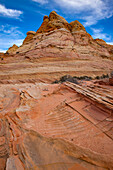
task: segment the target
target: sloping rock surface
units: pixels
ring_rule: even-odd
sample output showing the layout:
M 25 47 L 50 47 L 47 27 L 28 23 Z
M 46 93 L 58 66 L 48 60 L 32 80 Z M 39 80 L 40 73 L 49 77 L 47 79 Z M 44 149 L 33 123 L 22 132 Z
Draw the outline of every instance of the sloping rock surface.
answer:
M 15 169 L 20 170 L 36 169 L 43 170 L 66 170 L 71 169 L 94 170 L 113 169 L 113 93 L 112 76 L 107 81 L 106 85 L 100 85 L 98 81 L 79 81 L 79 84 L 75 84 L 67 82 L 63 84 L 49 84 L 67 74 L 73 76 L 89 76 L 93 77 L 104 74 L 110 74 L 113 69 L 113 47 L 100 40 L 95 40 L 88 34 L 83 26 L 77 21 L 71 22 L 70 24 L 63 18 L 53 11 L 48 18 L 46 15 L 42 24 L 36 33 L 31 31 L 27 33 L 27 36 L 22 45 L 18 49 L 15 45 L 8 50 L 7 54 L 2 54 L 0 65 L 0 170 L 11 170 Z
M 112 86 L 108 86 L 104 87 L 90 82 L 86 86 L 83 82 L 83 85 L 77 85 L 68 82 L 64 84 L 53 84 L 37 83 L 33 84 L 29 83 L 12 85 L 4 85 L 0 86 L 0 170 L 6 168 L 6 170 L 13 169 L 23 170 L 30 169 L 52 170 L 53 169 L 57 170 L 62 169 L 68 170 L 69 168 L 94 169 L 113 169 L 113 98 L 113 90 Z M 95 96 L 93 101 L 91 95 Z
M 16 52 L 19 47 L 18 46 L 14 44 L 13 46 L 9 48 L 6 52 L 8 54 L 12 54 Z
M 31 40 L 32 40 L 32 39 L 36 33 L 37 32 L 32 31 L 28 31 L 27 34 L 27 36 L 23 42 L 23 44 L 25 44 Z

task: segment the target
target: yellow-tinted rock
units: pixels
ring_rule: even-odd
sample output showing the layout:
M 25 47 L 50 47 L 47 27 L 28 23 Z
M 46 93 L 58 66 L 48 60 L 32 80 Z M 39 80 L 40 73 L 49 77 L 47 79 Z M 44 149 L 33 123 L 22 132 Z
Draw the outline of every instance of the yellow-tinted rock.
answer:
M 23 42 L 23 44 L 27 43 L 28 42 L 33 38 L 36 33 L 35 31 L 29 31 L 28 33 L 27 31 L 27 36 Z
M 74 21 L 70 23 L 71 27 L 71 31 L 73 32 L 78 31 L 85 31 L 86 32 L 85 28 L 80 22 L 76 20 L 77 21 Z
M 64 18 L 59 15 L 54 11 L 52 11 L 49 16 L 49 20 L 52 21 L 58 20 L 62 22 L 63 23 L 68 23 Z
M 14 44 L 13 46 L 9 48 L 6 52 L 8 54 L 13 54 L 19 47 L 18 46 Z
M 103 45 L 103 44 L 107 44 L 106 43 L 103 39 L 96 38 L 98 39 L 95 39 L 96 42 Z
M 41 26 L 37 31 L 37 33 L 43 33 L 52 31 L 56 29 L 64 28 L 68 30 L 70 30 L 70 26 L 66 20 L 55 12 L 56 11 L 54 11 L 50 13 L 49 18 L 48 16 L 44 16 L 43 22 Z

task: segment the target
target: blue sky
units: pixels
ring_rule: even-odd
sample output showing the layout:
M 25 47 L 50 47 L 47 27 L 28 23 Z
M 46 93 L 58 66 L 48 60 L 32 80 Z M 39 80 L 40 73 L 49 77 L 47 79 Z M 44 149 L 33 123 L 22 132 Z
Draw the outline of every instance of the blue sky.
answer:
M 43 16 L 45 15 L 49 15 L 50 12 L 54 10 L 55 11 L 60 15 L 62 16 L 69 22 L 76 20 L 79 20 L 85 27 L 88 33 L 90 33 L 93 37 L 94 38 L 101 38 L 105 40 L 107 42 L 113 44 L 113 0 L 0 0 L 0 51 L 6 51 L 8 48 L 14 44 L 21 45 L 23 40 L 26 36 L 27 31 L 37 31 L 37 30 L 43 21 Z

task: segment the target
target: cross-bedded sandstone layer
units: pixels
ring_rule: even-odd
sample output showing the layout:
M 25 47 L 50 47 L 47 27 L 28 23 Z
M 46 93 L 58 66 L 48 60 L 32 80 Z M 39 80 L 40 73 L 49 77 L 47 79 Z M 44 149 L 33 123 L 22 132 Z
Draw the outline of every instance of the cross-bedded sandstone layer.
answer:
M 82 169 L 113 169 L 113 90 L 112 86 L 104 86 L 90 82 L 86 84 L 78 85 L 67 82 L 68 83 L 60 84 L 30 83 L 11 85 L 0 85 L 0 170 L 6 168 L 6 170 L 13 169 L 32 169 L 51 170 L 53 169 L 58 170 L 75 168 Z
M 113 169 L 113 85 L 113 78 L 112 73 L 109 80 L 103 81 L 79 81 L 79 85 L 67 82 L 62 84 L 49 84 L 52 82 L 67 74 L 73 76 L 89 76 L 93 77 L 100 76 L 103 74 L 109 74 L 113 69 L 113 47 L 98 39 L 94 40 L 86 31 L 82 24 L 77 21 L 71 22 L 70 24 L 63 18 L 53 11 L 48 18 L 46 15 L 42 24 L 37 32 L 29 31 L 23 43 L 19 48 L 15 45 L 8 50 L 6 54 L 0 54 L 1 59 L 0 64 L 0 170 L 4 169 L 9 170 L 15 169 L 20 170 L 36 169 L 47 170 L 89 169 L 99 170 L 106 169 Z

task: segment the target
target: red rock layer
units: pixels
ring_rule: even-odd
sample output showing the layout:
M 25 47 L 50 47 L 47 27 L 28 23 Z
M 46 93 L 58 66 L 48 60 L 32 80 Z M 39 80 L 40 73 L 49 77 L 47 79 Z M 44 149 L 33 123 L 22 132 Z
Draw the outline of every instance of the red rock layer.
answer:
M 11 169 L 46 169 L 51 170 L 66 169 L 74 167 L 78 167 L 84 169 L 112 169 L 113 167 L 113 106 L 111 102 L 113 96 L 112 91 L 112 87 L 108 86 L 104 87 L 97 85 L 93 85 L 90 81 L 87 85 L 79 86 L 67 83 L 63 85 L 58 84 L 54 85 L 41 83 L 37 84 L 27 84 L 4 85 L 0 86 L 0 149 L 0 169 L 4 169 L 6 166 L 6 170 Z M 89 97 L 93 94 L 93 99 L 97 97 L 95 101 Z M 103 97 L 105 101 L 98 100 Z M 102 103 L 97 101 L 102 101 Z

